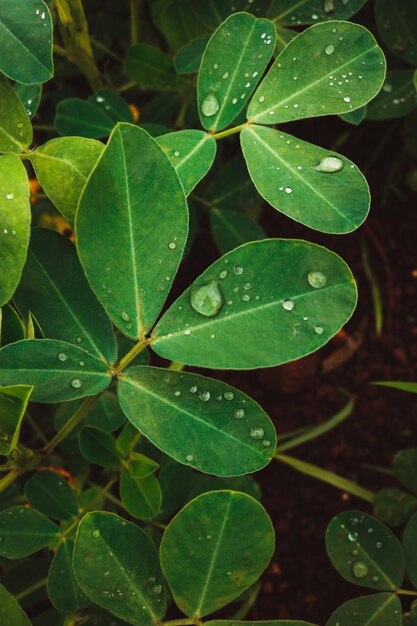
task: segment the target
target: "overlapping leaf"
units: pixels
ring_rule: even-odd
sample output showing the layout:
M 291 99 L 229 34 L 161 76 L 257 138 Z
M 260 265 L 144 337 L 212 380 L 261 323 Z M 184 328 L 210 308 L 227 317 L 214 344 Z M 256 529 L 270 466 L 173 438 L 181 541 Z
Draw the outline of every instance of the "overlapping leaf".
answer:
M 25 413 L 30 396 L 32 391 L 32 387 L 23 385 L 15 385 L 17 386 L 0 387 L 0 455 L 8 455 L 16 446 L 19 438 L 21 423 Z

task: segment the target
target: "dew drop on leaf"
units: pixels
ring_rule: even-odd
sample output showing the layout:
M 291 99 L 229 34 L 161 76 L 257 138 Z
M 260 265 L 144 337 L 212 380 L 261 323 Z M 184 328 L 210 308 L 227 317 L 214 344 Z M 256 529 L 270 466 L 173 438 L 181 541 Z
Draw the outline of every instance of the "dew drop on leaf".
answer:
M 194 310 L 205 317 L 213 317 L 217 315 L 222 307 L 224 302 L 223 296 L 217 281 L 214 280 L 204 285 L 192 287 L 191 294 L 191 305 Z
M 62 352 L 59 352 L 57 356 L 58 360 L 62 362 L 65 362 L 67 359 L 68 358 L 66 354 Z
M 92 537 L 95 538 L 99 538 L 101 534 L 100 530 L 96 529 L 92 531 Z
M 256 440 L 261 439 L 264 435 L 264 431 L 263 429 L 259 427 L 254 427 L 256 428 L 252 428 L 250 432 L 251 437 Z
M 320 335 L 323 334 L 324 330 L 321 326 L 317 325 L 316 324 L 314 331 L 315 329 L 316 334 Z
M 364 578 L 368 573 L 368 567 L 364 562 L 360 561 L 357 561 L 353 563 L 352 567 L 352 571 L 355 578 L 360 579 Z
M 325 54 L 328 55 L 332 55 L 335 50 L 335 47 L 331 44 L 330 44 L 325 47 Z
M 242 419 L 244 417 L 245 413 L 246 412 L 242 409 L 237 409 L 234 413 L 235 418 L 240 419 Z
M 314 288 L 321 288 L 325 286 L 327 282 L 327 277 L 321 272 L 317 271 L 313 271 L 308 273 L 308 281 L 310 285 Z
M 284 300 L 282 304 L 283 308 L 288 311 L 292 311 L 294 308 L 294 302 L 291 300 Z
M 209 391 L 204 391 L 199 394 L 200 401 L 201 400 L 205 402 L 206 402 L 210 400 L 211 395 Z
M 219 102 L 214 94 L 208 94 L 202 102 L 201 107 L 202 114 L 207 117 L 210 117 L 216 114 L 220 107 Z
M 330 173 L 334 173 L 342 170 L 344 165 L 342 160 L 336 157 L 325 157 L 314 169 L 319 172 Z
M 78 389 L 82 386 L 82 383 L 80 379 L 76 378 L 75 378 L 71 380 L 70 384 L 73 388 Z
M 223 394 L 224 399 L 230 401 L 234 399 L 234 393 L 228 391 Z

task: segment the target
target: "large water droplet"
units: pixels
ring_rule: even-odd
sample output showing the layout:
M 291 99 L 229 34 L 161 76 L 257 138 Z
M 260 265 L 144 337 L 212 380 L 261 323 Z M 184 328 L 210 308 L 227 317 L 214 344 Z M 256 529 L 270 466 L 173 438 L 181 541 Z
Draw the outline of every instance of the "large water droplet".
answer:
M 82 383 L 80 379 L 76 378 L 75 378 L 71 380 L 70 384 L 73 388 L 78 389 L 82 386 Z
M 264 435 L 264 431 L 262 428 L 258 427 L 251 429 L 250 434 L 252 438 L 257 440 L 262 438 Z
M 210 400 L 211 395 L 209 391 L 202 391 L 199 395 L 200 400 L 206 402 Z
M 224 399 L 230 401 L 234 399 L 234 393 L 228 391 L 223 394 Z
M 292 311 L 294 308 L 294 302 L 291 300 L 284 300 L 282 304 L 283 308 L 288 311 Z
M 198 286 L 193 286 L 191 292 L 191 305 L 194 310 L 206 317 L 213 317 L 217 315 L 222 307 L 224 302 L 223 296 L 217 281 L 214 280 L 204 285 Z
M 242 419 L 244 417 L 245 413 L 246 412 L 242 409 L 237 409 L 234 413 L 235 418 L 240 419 Z
M 332 55 L 335 50 L 335 47 L 331 44 L 330 44 L 325 47 L 325 51 L 326 55 Z
M 308 273 L 308 281 L 311 286 L 315 288 L 321 288 L 325 286 L 327 281 L 327 277 L 321 272 L 317 271 L 313 271 Z
M 342 170 L 344 165 L 342 160 L 336 157 L 325 157 L 314 169 L 319 172 L 330 173 L 334 173 Z
M 204 99 L 201 105 L 201 110 L 204 116 L 210 117 L 216 114 L 220 107 L 219 102 L 214 94 L 208 94 Z
M 359 561 L 357 561 L 353 563 L 352 567 L 352 571 L 355 578 L 360 579 L 361 579 L 367 576 L 369 569 L 368 571 L 368 567 L 365 562 Z
M 68 358 L 66 354 L 62 352 L 59 352 L 57 356 L 58 360 L 62 362 L 65 362 L 67 359 Z
M 100 530 L 96 529 L 92 531 L 92 537 L 95 538 L 99 538 L 101 534 Z
M 14 198 L 14 194 L 12 193 L 8 193 L 6 196 L 8 200 L 10 200 Z

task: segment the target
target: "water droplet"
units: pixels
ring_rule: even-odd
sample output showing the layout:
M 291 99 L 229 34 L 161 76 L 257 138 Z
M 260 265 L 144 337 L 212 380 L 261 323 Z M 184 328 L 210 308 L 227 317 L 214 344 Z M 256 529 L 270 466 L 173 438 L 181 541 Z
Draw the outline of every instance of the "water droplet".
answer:
M 246 302 L 250 300 L 250 295 L 248 294 L 244 294 L 242 297 L 242 301 L 245 301 Z
M 82 383 L 80 379 L 79 378 L 75 378 L 71 380 L 70 384 L 73 388 L 78 389 L 82 386 Z
M 343 161 L 337 157 L 326 157 L 322 159 L 318 165 L 313 168 L 315 170 L 319 172 L 328 173 L 333 173 L 338 172 L 342 170 L 344 166 Z
M 76 342 L 77 344 L 81 344 L 83 341 L 83 337 L 81 336 L 77 336 L 76 338 Z
M 96 529 L 92 531 L 92 537 L 95 538 L 99 538 L 101 535 L 101 531 L 97 529 Z
M 59 352 L 57 356 L 58 360 L 62 362 L 65 362 L 67 359 L 68 358 L 66 354 L 62 352 Z
M 122 310 L 121 315 L 122 319 L 127 322 L 130 321 L 130 316 L 127 312 L 123 311 Z
M 233 270 L 236 275 L 240 275 L 242 274 L 244 270 L 243 271 L 243 267 L 239 266 L 234 267 L 234 270 Z
M 185 329 L 183 332 L 184 335 L 189 336 L 191 334 L 191 330 L 189 329 Z
M 358 579 L 361 579 L 367 576 L 369 569 L 368 571 L 368 567 L 365 562 L 359 561 L 357 561 L 353 563 L 352 570 L 354 577 Z
M 259 97 L 258 100 L 260 103 L 264 102 L 265 100 L 265 95 L 264 97 L 263 95 Z
M 220 107 L 219 102 L 214 94 L 208 94 L 204 99 L 201 105 L 201 110 L 204 116 L 210 117 L 216 114 Z
M 228 391 L 223 394 L 224 399 L 230 401 L 234 399 L 234 393 L 230 391 Z
M 178 397 L 181 396 L 181 392 L 178 390 L 177 390 L 174 392 L 174 396 Z
M 251 437 L 256 440 L 261 439 L 264 435 L 264 431 L 262 428 L 258 427 L 254 428 L 252 428 L 250 432 Z
M 242 419 L 244 417 L 245 413 L 246 412 L 242 409 L 237 409 L 234 413 L 235 418 L 240 419 Z
M 180 153 L 177 149 L 174 153 L 175 158 L 176 157 L 179 157 L 180 155 Z
M 79 364 L 79 366 L 83 367 L 85 364 L 85 362 L 84 361 L 80 361 Z
M 196 393 L 198 388 L 196 387 L 198 386 L 193 385 L 195 386 L 191 386 L 189 390 L 192 394 Z
M 332 45 L 330 44 L 325 47 L 325 51 L 326 55 L 330 55 L 334 53 L 335 47 Z
M 317 325 L 316 325 L 314 329 L 316 333 L 316 334 L 320 335 L 323 334 L 324 330 L 321 326 Z
M 236 104 L 238 100 L 236 99 L 238 98 L 233 98 L 232 101 L 233 104 Z
M 14 198 L 14 194 L 12 193 L 8 193 L 6 196 L 7 199 L 10 200 Z
M 335 7 L 334 0 L 323 0 L 323 8 L 325 13 L 332 13 L 335 11 Z
M 388 93 L 392 92 L 393 88 L 391 84 L 387 83 L 385 83 L 382 88 L 383 91 Z
M 294 308 L 294 302 L 291 300 L 284 300 L 282 304 L 283 308 L 288 311 L 292 311 Z
M 308 281 L 311 286 L 315 288 L 321 288 L 325 286 L 327 282 L 327 277 L 321 272 L 317 271 L 313 271 L 308 273 Z
M 162 585 L 158 584 L 153 587 L 153 592 L 157 594 L 160 594 L 162 591 Z
M 221 279 L 222 279 L 226 278 L 228 273 L 227 270 L 224 270 L 220 272 L 219 277 Z
M 169 249 L 173 250 L 176 249 L 177 246 L 175 242 L 170 242 L 168 245 Z
M 286 186 L 285 191 L 287 194 L 291 194 L 293 190 L 291 189 L 293 188 L 287 187 Z
M 346 96 L 342 99 L 347 103 L 349 103 L 351 100 L 352 99 L 348 96 Z
M 202 401 L 206 402 L 210 400 L 211 395 L 209 391 L 203 391 L 199 393 L 199 397 Z
M 268 440 L 263 440 L 263 442 L 262 442 L 264 446 L 265 447 L 269 447 L 271 444 L 272 443 Z
M 214 280 L 204 285 L 198 286 L 193 286 L 191 292 L 191 305 L 194 310 L 205 317 L 213 317 L 217 315 L 222 307 L 224 302 L 223 296 L 217 281 Z
M 222 79 L 225 80 L 229 77 L 229 72 L 226 71 L 222 76 Z
M 192 454 L 188 454 L 186 455 L 186 459 L 188 462 L 192 462 L 194 457 L 193 456 Z

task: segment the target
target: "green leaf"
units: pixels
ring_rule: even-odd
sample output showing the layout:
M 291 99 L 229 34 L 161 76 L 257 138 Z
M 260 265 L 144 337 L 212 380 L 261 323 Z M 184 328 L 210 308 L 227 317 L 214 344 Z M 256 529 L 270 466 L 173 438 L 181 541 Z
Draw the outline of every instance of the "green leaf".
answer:
M 89 175 L 102 152 L 104 148 L 103 144 L 97 141 L 80 137 L 62 137 L 50 140 L 35 150 L 29 157 L 35 170 L 36 176 L 45 193 L 69 223 L 73 226 L 79 198 Z M 62 185 L 64 179 L 66 184 Z
M 180 262 L 188 231 L 188 213 L 183 189 L 174 168 L 160 147 L 144 130 L 129 124 L 118 124 L 112 134 L 108 143 L 90 177 L 80 199 L 76 222 L 77 244 L 80 259 L 90 284 L 113 322 L 130 338 L 141 338 L 151 327 L 164 303 Z
M 376 0 L 375 5 L 375 15 L 379 33 L 383 41 L 394 54 L 398 57 L 414 66 L 417 66 L 417 5 L 411 0 Z
M 25 330 L 23 322 L 15 310 L 11 305 L 7 304 L 0 311 L 0 344 L 2 347 L 11 343 L 21 340 L 25 338 Z
M 160 485 L 156 477 L 152 474 L 142 478 L 136 478 L 131 475 L 130 471 L 126 469 L 122 472 L 120 482 L 120 498 L 128 513 L 134 517 L 140 519 L 149 519 L 156 516 L 161 508 L 162 496 Z
M 151 442 L 174 459 L 204 472 L 221 476 L 239 475 L 259 470 L 269 462 L 275 450 L 276 438 L 274 428 L 269 418 L 257 403 L 241 392 L 225 383 L 195 374 L 170 371 L 159 368 L 146 366 L 129 368 L 119 380 L 118 387 L 119 401 L 128 418 Z
M 210 37 L 209 35 L 204 35 L 193 40 L 178 50 L 174 58 L 174 64 L 177 74 L 184 75 L 198 72 L 203 54 Z
M 137 44 L 128 49 L 124 64 L 124 69 L 128 77 L 143 89 L 159 91 L 177 91 L 183 89 L 187 83 L 184 80 L 176 75 L 172 58 L 156 47 L 148 44 Z
M 339 626 L 346 623 L 350 626 L 401 626 L 402 622 L 402 611 L 400 599 L 392 593 L 381 593 L 364 597 L 356 598 L 345 603 L 334 612 L 326 624 L 326 626 Z
M 252 497 L 257 501 L 261 501 L 261 494 L 259 486 L 253 478 L 249 476 L 228 477 L 224 478 L 206 475 L 199 473 L 193 473 L 192 477 L 193 481 L 192 488 L 187 497 L 188 502 L 189 501 L 204 493 L 211 491 L 229 490 L 242 492 Z
M 414 70 L 396 70 L 388 72 L 383 88 L 373 101 L 368 106 L 366 119 L 379 120 L 391 119 L 405 116 L 417 107 L 417 92 L 413 80 Z
M 164 519 L 170 517 L 176 512 L 185 504 L 188 495 L 192 486 L 195 474 L 189 467 L 173 461 L 170 459 L 161 469 L 158 476 L 162 490 L 163 496 L 160 518 Z
M 367 103 L 379 92 L 385 77 L 386 61 L 382 51 L 369 31 L 360 25 L 347 22 L 328 22 L 315 25 L 305 30 L 289 43 L 276 60 L 254 95 L 248 109 L 247 119 L 260 123 L 272 124 L 299 119 L 350 112 Z
M 222 620 L 209 620 L 204 622 L 206 626 L 271 626 L 314 626 L 311 622 L 308 623 L 304 621 L 295 620 L 277 620 L 259 621 L 255 621 L 247 622 L 249 621 L 227 620 Z
M 417 446 L 399 451 L 394 457 L 393 468 L 396 476 L 403 486 L 415 494 L 417 494 Z
M 14 597 L 6 590 L 4 586 L 0 584 L 0 623 L 13 625 L 14 626 L 31 626 L 31 623 L 26 615 Z
M 33 507 L 49 517 L 60 520 L 70 520 L 78 514 L 78 506 L 76 497 L 74 492 L 66 480 L 55 472 L 47 470 L 40 470 L 26 483 L 24 489 L 25 497 Z
M 63 236 L 49 229 L 33 229 L 27 262 L 23 271 L 21 282 L 15 296 L 15 302 L 25 318 L 30 310 L 39 322 L 47 338 L 57 339 L 77 344 L 85 350 L 101 360 L 113 363 L 117 357 L 117 348 L 112 326 L 105 313 L 90 288 L 78 259 L 75 246 Z
M 13 0 L 3 0 L 0 4 L 0 70 L 10 78 L 24 84 L 43 83 L 49 80 L 53 75 L 52 44 L 52 20 L 47 4 L 42 0 L 21 0 L 17 3 Z
M 32 142 L 33 136 L 32 125 L 23 103 L 7 79 L 0 75 L 0 151 L 5 152 L 23 152 Z M 1 32 L 1 21 L 0 23 L 0 34 Z
M 152 459 L 140 453 L 135 452 L 131 452 L 130 457 L 129 471 L 131 475 L 135 478 L 143 478 L 148 476 L 152 474 L 159 469 L 159 464 Z M 133 431 L 137 432 L 131 423 L 127 424 Z M 119 449 L 119 444 L 119 440 L 117 444 Z
M 349 123 L 353 125 L 357 126 L 365 119 L 367 112 L 367 105 L 366 105 L 348 113 L 340 114 L 340 118 Z
M 118 429 L 128 422 L 118 402 L 115 394 L 111 391 L 105 391 L 96 401 L 89 411 L 85 419 L 84 425 L 93 426 L 107 432 L 112 432 Z M 60 430 L 67 422 L 75 411 L 81 404 L 82 400 L 77 400 L 73 402 L 66 402 L 59 405 L 55 414 L 54 422 L 55 430 Z M 77 437 L 82 426 L 81 425 L 69 434 L 68 437 L 73 439 Z
M 203 131 L 195 130 L 183 130 L 181 131 L 165 134 L 157 139 L 157 143 L 167 155 L 171 161 L 180 179 L 186 195 L 189 195 L 200 180 L 205 176 L 212 166 L 216 153 L 216 142 L 211 135 Z
M 367 0 L 350 0 L 346 1 L 334 0 L 272 0 L 268 9 L 268 16 L 275 22 L 292 26 L 297 26 L 303 24 L 312 24 L 318 21 L 320 22 L 333 19 L 342 20 L 346 20 L 360 10 Z
M 373 503 L 375 515 L 384 523 L 392 527 L 396 527 L 403 526 L 410 518 L 413 513 L 417 511 L 417 499 L 404 491 L 395 487 L 390 487 L 379 490 L 375 495 Z
M 329 151 L 276 130 L 261 126 L 254 125 L 243 129 L 241 133 L 241 145 L 251 178 L 260 194 L 275 208 L 291 218 L 307 226 L 323 232 L 341 234 L 351 232 L 360 226 L 366 218 L 370 204 L 370 192 L 365 178 L 356 166 L 349 160 L 334 152 Z M 265 173 L 273 172 L 272 176 Z
M 415 513 L 409 521 L 404 531 L 403 541 L 406 569 L 408 577 L 415 588 L 417 588 L 417 553 L 416 549 L 417 537 L 417 513 Z
M 387 387 L 412 393 L 417 393 L 417 382 L 408 382 L 386 381 L 379 381 L 371 384 L 379 385 L 380 386 Z
M 174 0 L 166 3 L 161 12 L 160 20 L 158 25 L 173 50 L 176 50 L 199 36 L 205 32 L 205 27 L 199 20 L 192 9 L 189 0 Z
M 3 269 L 0 276 L 0 306 L 6 303 L 12 296 L 19 282 L 27 254 L 30 234 L 30 224 L 31 216 L 29 200 L 29 188 L 26 170 L 18 156 L 11 154 L 0 156 L 0 194 L 1 198 L 0 211 L 0 221 L 1 225 L 0 236 L 1 240 L 0 249 L 0 265 Z
M 96 105 L 100 109 L 109 117 L 113 119 L 114 123 L 121 122 L 125 122 L 134 123 L 133 114 L 126 100 L 118 93 L 109 89 L 101 89 L 96 91 L 89 97 L 89 101 Z
M 296 37 L 298 33 L 289 29 L 277 26 L 276 31 L 276 44 L 274 52 L 274 57 L 278 56 L 287 45 Z
M 153 331 L 151 347 L 159 355 L 172 360 L 204 367 L 231 369 L 249 369 L 278 365 L 306 355 L 318 349 L 337 333 L 350 317 L 356 305 L 356 287 L 350 270 L 340 257 L 322 247 L 298 240 L 270 239 L 243 245 L 216 261 L 179 297 L 163 316 Z M 191 306 L 191 293 L 202 286 L 212 283 L 216 280 L 224 303 L 217 315 L 207 318 Z M 308 280 L 317 285 L 316 277 L 323 275 L 326 284 L 315 288 Z
M 103 467 L 110 468 L 116 467 L 120 464 L 122 456 L 116 448 L 116 440 L 112 435 L 98 428 L 90 426 L 86 426 L 81 429 L 79 440 L 80 451 L 84 458 L 93 463 Z
M 261 200 L 250 178 L 247 174 L 247 170 L 243 156 L 239 155 L 227 163 L 223 166 L 215 183 L 213 191 L 213 203 L 220 209 L 232 208 L 241 211 L 243 207 L 253 206 L 262 201 Z
M 220 210 L 215 208 L 210 211 L 210 223 L 214 239 L 220 252 L 224 254 L 230 251 L 241 244 L 252 241 L 264 239 L 266 236 L 264 231 L 260 225 L 252 219 L 240 211 L 230 210 Z
M 46 546 L 54 540 L 59 532 L 59 528 L 44 515 L 33 509 L 22 506 L 14 506 L 0 512 L 0 535 L 2 539 L 0 546 L 0 556 L 10 559 L 20 559 L 38 551 Z
M 191 0 L 192 8 L 195 13 L 202 23 L 210 29 L 214 29 L 233 12 L 232 4 L 232 0 L 206 0 L 202 3 L 201 0 Z
M 31 120 L 36 114 L 41 101 L 42 93 L 42 85 L 38 84 L 32 84 L 26 85 L 19 83 L 15 83 L 14 88 L 24 106 L 27 113 Z
M 82 137 L 93 139 L 98 139 L 109 135 L 114 125 L 113 119 L 97 105 L 91 102 L 77 98 L 70 98 L 61 101 L 58 105 L 54 124 L 60 135 L 78 135 Z
M 210 39 L 203 55 L 198 77 L 197 98 L 201 122 L 204 128 L 211 131 L 221 130 L 230 124 L 244 107 L 260 79 L 273 53 L 275 42 L 275 27 L 270 21 L 262 18 L 258 19 L 247 13 L 237 13 L 226 19 L 215 32 Z
M 33 387 L 22 385 L 15 385 L 17 386 L 0 387 L 0 455 L 9 455 L 15 448 L 19 439 L 21 425 Z
M 53 606 L 58 610 L 65 613 L 69 613 L 89 606 L 91 602 L 81 591 L 75 579 L 73 569 L 72 560 L 74 547 L 74 543 L 73 539 L 65 539 L 60 545 L 52 560 L 49 571 L 47 584 L 48 596 Z
M 183 508 L 169 524 L 164 534 L 160 550 L 161 566 L 171 588 L 175 601 L 182 612 L 189 616 L 203 617 L 221 608 L 237 597 L 254 582 L 258 579 L 267 566 L 274 550 L 274 533 L 271 521 L 264 509 L 257 501 L 243 493 L 228 491 L 218 491 L 201 495 Z
M 138 626 L 149 626 L 160 621 L 164 616 L 166 608 L 166 600 L 162 576 L 156 551 L 148 536 L 136 526 L 113 514 L 104 512 L 93 512 L 86 515 L 80 523 L 77 534 L 73 559 L 75 576 L 83 592 L 97 604 L 128 623 Z
M 328 555 L 333 565 L 344 579 L 359 586 L 372 589 L 391 591 L 399 588 L 403 582 L 404 574 L 404 556 L 400 542 L 387 527 L 371 516 L 354 511 L 348 511 L 335 516 L 328 525 L 325 538 Z
M 2 384 L 11 385 L 22 384 L 35 386 L 30 400 L 38 402 L 53 403 L 97 394 L 105 389 L 111 381 L 111 376 L 107 365 L 77 346 L 61 341 L 46 339 L 32 339 L 10 344 L 0 350 L 0 373 Z

